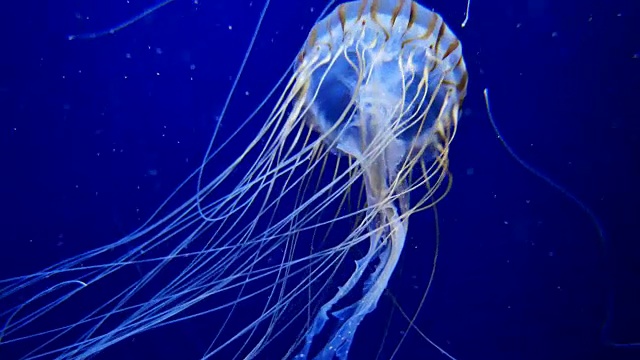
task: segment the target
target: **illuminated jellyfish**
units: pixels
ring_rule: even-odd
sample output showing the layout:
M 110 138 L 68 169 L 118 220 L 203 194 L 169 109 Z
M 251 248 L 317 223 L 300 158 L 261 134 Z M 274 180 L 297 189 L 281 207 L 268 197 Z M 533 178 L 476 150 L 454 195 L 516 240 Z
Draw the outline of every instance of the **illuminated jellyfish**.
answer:
M 182 187 L 138 230 L 114 243 L 68 259 L 36 274 L 1 281 L 1 300 L 14 305 L 2 314 L 1 346 L 29 345 L 20 358 L 86 358 L 148 330 L 198 318 L 210 319 L 211 342 L 202 358 L 253 358 L 286 344 L 279 358 L 346 359 L 357 328 L 365 316 L 374 310 L 393 273 L 403 249 L 411 215 L 433 206 L 446 195 L 450 185 L 448 155 L 467 88 L 467 74 L 460 43 L 439 15 L 409 0 L 367 0 L 342 3 L 313 27 L 293 66 L 291 75 L 254 139 L 217 175 L 205 182 L 204 167 L 224 160 L 219 154 L 239 132 L 211 147 L 201 167 L 185 183 L 198 182 L 198 192 L 172 209 L 167 208 L 187 187 Z M 65 323 L 48 325 L 44 319 L 54 312 L 65 311 Z M 83 297 L 102 299 L 87 309 Z M 244 124 L 259 117 L 262 105 Z M 145 272 L 131 269 L 144 265 Z M 346 222 L 352 230 L 344 232 Z
M 460 108 L 465 95 L 467 76 L 459 42 L 437 14 L 409 1 L 364 1 L 344 4 L 314 27 L 300 58 L 298 70 L 307 81 L 301 95 L 312 112 L 307 121 L 321 134 L 327 134 L 327 142 L 355 160 L 361 170 L 366 189 L 369 248 L 365 256 L 357 262 L 354 273 L 332 299 L 323 305 L 306 334 L 306 343 L 299 357 L 306 358 L 314 336 L 325 326 L 330 309 L 340 321 L 318 358 L 346 357 L 356 329 L 363 317 L 374 309 L 392 274 L 403 248 L 410 214 L 421 208 L 424 200 L 434 194 L 430 192 L 415 204 L 410 204 L 409 195 L 415 187 L 423 187 L 434 179 L 437 188 L 446 174 L 448 146 L 454 134 Z M 364 286 L 362 300 L 338 310 L 332 308 L 362 277 L 366 268 L 377 257 L 378 263 Z M 420 174 L 412 178 L 414 166 L 421 169 Z M 424 161 L 425 157 L 434 160 L 429 168 Z

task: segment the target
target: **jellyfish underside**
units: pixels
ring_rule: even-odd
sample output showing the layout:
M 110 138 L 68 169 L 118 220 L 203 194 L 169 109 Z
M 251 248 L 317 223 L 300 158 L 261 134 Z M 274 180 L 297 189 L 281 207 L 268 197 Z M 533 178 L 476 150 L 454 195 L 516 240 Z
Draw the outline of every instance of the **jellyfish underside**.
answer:
M 388 283 L 404 247 L 410 215 L 434 205 L 449 190 L 448 152 L 457 124 L 459 110 L 466 92 L 466 73 L 459 43 L 438 15 L 410 1 L 346 2 L 316 24 L 294 65 L 293 72 L 257 135 L 226 168 L 175 209 L 167 209 L 168 200 L 142 227 L 113 244 L 84 253 L 32 275 L 0 281 L 0 299 L 14 299 L 54 278 L 67 279 L 1 314 L 5 326 L 0 334 L 0 346 L 49 336 L 31 348 L 23 358 L 48 356 L 84 358 L 149 329 L 213 313 L 224 313 L 203 359 L 218 355 L 235 342 L 234 358 L 255 358 L 288 329 L 297 326 L 299 334 L 282 358 L 346 359 L 358 325 L 374 309 Z M 29 330 L 30 325 L 62 304 L 103 285 L 112 276 L 140 264 L 153 266 L 141 276 L 107 289 L 104 304 L 79 316 L 63 326 L 45 330 Z M 333 279 L 348 252 L 359 244 L 367 244 L 352 272 L 336 290 Z M 362 206 L 325 221 L 323 217 L 331 207 L 343 208 L 353 187 L 364 186 Z M 330 241 L 336 233 L 326 227 L 343 220 L 354 220 L 352 231 L 338 241 Z M 74 289 L 38 308 L 29 308 L 30 302 L 51 296 L 64 287 Z M 217 159 L 236 133 L 205 157 L 203 167 Z M 304 250 L 305 235 L 308 241 L 327 245 L 322 249 Z M 251 320 L 234 321 L 242 311 L 253 314 Z M 200 168 L 182 184 L 192 183 L 202 173 Z M 291 310 L 296 299 L 304 299 L 303 309 Z M 265 299 L 260 306 L 244 306 L 255 298 Z M 150 290 L 161 279 L 171 279 L 158 290 Z M 243 124 L 257 117 L 266 100 Z M 113 250 L 127 248 L 121 255 L 111 255 Z M 326 173 L 332 178 L 321 186 Z M 185 193 L 182 185 L 173 194 Z M 335 161 L 333 172 L 327 163 Z M 242 168 L 242 176 L 233 175 Z M 206 310 L 197 308 L 206 302 Z

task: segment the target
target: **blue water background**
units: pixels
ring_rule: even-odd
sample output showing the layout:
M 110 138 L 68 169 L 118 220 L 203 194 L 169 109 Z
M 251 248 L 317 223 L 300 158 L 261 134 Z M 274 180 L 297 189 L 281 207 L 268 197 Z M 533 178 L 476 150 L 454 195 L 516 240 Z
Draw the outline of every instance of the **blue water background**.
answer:
M 513 0 L 473 1 L 468 26 L 461 28 L 466 1 L 438 1 L 425 4 L 436 9 L 461 39 L 471 84 L 450 157 L 455 186 L 439 208 L 442 235 L 439 266 L 433 287 L 417 324 L 431 339 L 459 359 L 640 359 L 639 349 L 614 347 L 610 342 L 640 342 L 640 237 L 637 230 L 640 219 L 640 133 L 638 99 L 640 92 L 640 14 L 637 1 L 587 1 Z M 69 41 L 66 35 L 102 29 L 116 24 L 152 5 L 153 1 L 64 1 L 20 1 L 2 5 L 0 74 L 0 279 L 32 272 L 76 254 L 118 239 L 139 226 L 201 161 L 226 96 L 246 50 L 263 4 L 260 0 L 176 2 L 115 35 L 93 40 Z M 260 102 L 293 60 L 325 3 L 317 0 L 273 0 L 229 111 L 222 124 L 223 134 Z M 96 359 L 195 359 L 205 351 L 213 330 L 181 324 L 152 331 L 115 346 Z M 433 248 L 433 229 L 411 233 L 406 253 L 389 290 L 401 305 L 414 306 L 428 277 L 430 258 L 414 248 Z M 607 258 L 592 222 L 579 207 L 515 163 L 496 139 L 485 112 L 482 89 L 489 86 L 494 114 L 504 136 L 524 159 L 573 192 L 595 211 L 607 232 L 609 254 Z M 377 311 L 366 318 L 356 337 L 352 359 L 373 359 L 384 328 L 398 333 L 407 327 L 388 296 L 383 297 Z M 411 330 L 397 359 L 446 359 Z M 0 346 L 0 359 L 13 359 L 11 351 Z M 609 315 L 609 327 L 603 336 L 602 325 Z

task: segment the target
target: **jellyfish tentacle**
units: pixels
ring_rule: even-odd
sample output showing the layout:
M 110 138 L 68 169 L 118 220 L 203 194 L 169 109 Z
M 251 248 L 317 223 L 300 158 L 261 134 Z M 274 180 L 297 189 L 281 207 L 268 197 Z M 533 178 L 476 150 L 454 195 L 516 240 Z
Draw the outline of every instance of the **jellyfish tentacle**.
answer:
M 495 122 L 491 109 L 489 97 L 489 88 L 484 88 L 483 93 L 485 103 L 485 107 L 490 124 L 497 138 L 510 156 L 524 168 L 532 174 L 560 193 L 580 208 L 588 217 L 597 231 L 598 236 L 603 253 L 607 274 L 609 277 L 612 270 L 611 253 L 609 240 L 604 228 L 600 220 L 593 210 L 579 198 L 571 192 L 545 174 L 522 159 L 505 140 Z M 601 327 L 600 334 L 601 341 L 606 345 L 613 347 L 624 348 L 640 348 L 640 341 L 624 343 L 620 343 L 613 341 L 610 337 L 610 329 L 613 318 L 613 314 L 615 301 L 614 297 L 613 280 L 607 284 L 606 314 Z
M 398 211 L 394 206 L 384 199 L 379 199 L 377 208 L 371 209 L 369 227 L 373 228 L 369 232 L 369 250 L 366 255 L 356 262 L 356 269 L 348 280 L 339 289 L 332 299 L 326 302 L 319 311 L 305 336 L 306 340 L 303 348 L 297 357 L 301 359 L 308 359 L 313 340 L 324 328 L 329 318 L 329 313 L 337 302 L 345 297 L 356 285 L 364 275 L 365 270 L 372 264 L 373 260 L 377 258 L 379 263 L 368 279 L 364 282 L 362 299 L 355 303 L 338 310 L 332 310 L 331 315 L 339 321 L 336 329 L 320 352 L 313 358 L 320 359 L 327 359 L 335 357 L 345 360 L 357 328 L 364 316 L 375 309 L 378 301 L 385 289 L 398 261 L 404 245 L 406 234 L 406 228 Z M 378 206 L 384 206 L 381 210 Z
M 171 3 L 176 0 L 166 0 L 156 3 L 158 4 L 153 5 L 146 9 L 142 12 L 117 25 L 107 29 L 95 32 L 78 34 L 74 35 L 68 35 L 68 40 L 83 40 L 99 38 L 108 35 L 112 35 L 146 17 L 165 6 Z

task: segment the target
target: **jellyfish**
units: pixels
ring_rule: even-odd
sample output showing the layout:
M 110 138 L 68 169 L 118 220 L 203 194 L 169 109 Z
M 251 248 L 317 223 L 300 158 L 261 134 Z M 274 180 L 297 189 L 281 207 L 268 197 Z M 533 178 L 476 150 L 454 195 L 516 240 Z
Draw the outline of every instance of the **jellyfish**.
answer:
M 367 210 L 364 230 L 369 243 L 367 254 L 357 262 L 355 271 L 335 296 L 321 307 L 305 336 L 305 345 L 299 357 L 307 359 L 313 338 L 326 325 L 329 310 L 339 321 L 327 344 L 318 356 L 322 358 L 346 358 L 356 329 L 363 317 L 374 309 L 392 274 L 404 246 L 410 214 L 419 210 L 433 194 L 432 190 L 414 204 L 410 204 L 409 195 L 416 186 L 428 186 L 432 180 L 436 191 L 447 174 L 447 157 L 448 147 L 455 133 L 460 108 L 465 95 L 467 76 L 459 42 L 438 15 L 412 2 L 392 1 L 345 3 L 314 27 L 300 56 L 299 72 L 306 72 L 307 64 L 313 64 L 301 95 L 310 110 L 307 120 L 316 131 L 325 136 L 330 146 L 354 159 L 365 185 Z M 332 308 L 364 275 L 365 269 L 375 260 L 375 270 L 364 283 L 362 298 L 355 303 L 340 309 Z M 421 168 L 419 175 L 413 176 L 413 167 Z M 425 158 L 431 161 L 431 166 L 426 165 Z
M 445 197 L 451 185 L 448 156 L 466 93 L 468 77 L 460 43 L 440 15 L 411 0 L 362 0 L 342 3 L 315 23 L 285 79 L 227 139 L 213 138 L 202 164 L 140 228 L 111 244 L 74 256 L 39 272 L 0 281 L 0 300 L 9 305 L 1 314 L 0 348 L 24 349 L 18 358 L 87 358 L 150 330 L 203 318 L 211 337 L 201 358 L 261 358 L 267 354 L 280 358 L 347 359 L 357 330 L 365 316 L 375 310 L 402 255 L 412 215 L 433 207 Z M 240 141 L 250 122 L 260 121 L 262 125 L 245 147 L 230 158 L 230 143 Z M 226 164 L 214 175 L 208 178 L 206 167 L 221 163 Z M 193 183 L 198 184 L 196 193 L 181 199 Z M 55 313 L 66 314 L 61 322 L 47 321 Z

